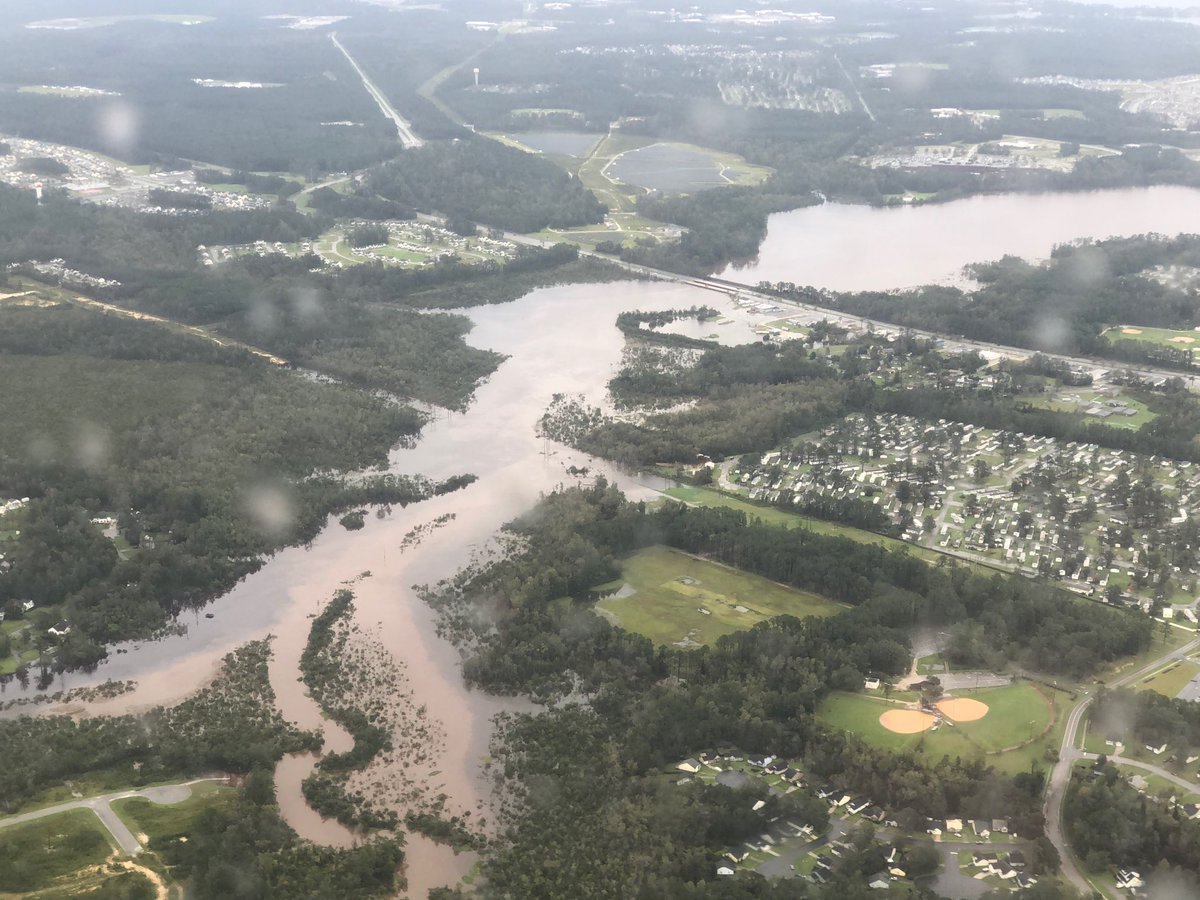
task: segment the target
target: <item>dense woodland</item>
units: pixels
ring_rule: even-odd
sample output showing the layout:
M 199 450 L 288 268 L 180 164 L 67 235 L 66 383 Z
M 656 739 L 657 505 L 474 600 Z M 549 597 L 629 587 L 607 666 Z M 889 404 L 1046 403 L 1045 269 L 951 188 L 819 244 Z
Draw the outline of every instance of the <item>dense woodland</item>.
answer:
M 384 198 L 423 210 L 443 213 L 451 219 L 463 219 L 517 232 L 534 232 L 547 227 L 564 228 L 601 222 L 605 210 L 602 204 L 573 177 L 546 160 L 482 137 L 433 144 L 405 153 L 370 174 L 369 187 Z

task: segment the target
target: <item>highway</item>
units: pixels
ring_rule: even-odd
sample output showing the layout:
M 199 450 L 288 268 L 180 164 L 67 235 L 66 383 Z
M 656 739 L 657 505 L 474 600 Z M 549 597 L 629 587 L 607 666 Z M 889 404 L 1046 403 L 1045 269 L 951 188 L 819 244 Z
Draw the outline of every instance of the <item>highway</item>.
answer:
M 396 127 L 401 144 L 406 149 L 413 149 L 423 146 L 424 141 L 418 137 L 412 129 L 412 125 L 400 115 L 389 102 L 386 96 L 377 86 L 373 84 L 364 71 L 337 38 L 336 33 L 330 33 L 330 38 L 333 43 L 345 57 L 359 76 L 365 88 L 375 101 L 385 116 L 393 121 Z
M 1094 889 L 1078 866 L 1067 842 L 1062 819 L 1062 807 L 1073 767 L 1077 760 L 1096 758 L 1094 754 L 1087 754 L 1075 748 L 1079 726 L 1094 698 L 1089 696 L 1074 707 L 1069 715 L 1058 760 L 1050 774 L 1044 804 L 1046 834 L 1059 852 L 1063 873 L 1074 886 L 1088 896 Z M 1130 673 L 1112 682 L 1112 687 L 1121 687 L 1147 675 L 1173 658 L 1186 656 L 1200 647 L 1199 639 L 1168 652 Z M 1199 787 L 1151 765 L 1121 758 L 1117 760 L 1123 764 L 1136 766 L 1161 775 L 1186 788 L 1193 789 Z
M 615 257 L 580 248 L 579 253 L 615 265 L 640 276 L 694 286 L 731 296 L 735 295 L 761 303 L 779 306 L 784 310 L 778 318 L 802 313 L 810 317 L 810 321 L 826 320 L 847 327 L 880 332 L 901 332 L 934 341 L 941 341 L 943 350 L 953 353 L 975 351 L 1014 360 L 1025 360 L 1035 353 L 1086 370 L 1127 371 L 1143 378 L 1183 378 L 1189 390 L 1197 390 L 1195 377 L 1173 370 L 1140 365 L 1130 365 L 1111 359 L 1077 357 L 1064 354 L 973 340 L 960 336 L 952 336 L 868 318 L 828 307 L 799 302 L 761 291 L 754 286 L 726 279 L 693 277 L 624 261 Z M 554 243 L 507 231 L 504 239 L 529 246 L 548 247 Z

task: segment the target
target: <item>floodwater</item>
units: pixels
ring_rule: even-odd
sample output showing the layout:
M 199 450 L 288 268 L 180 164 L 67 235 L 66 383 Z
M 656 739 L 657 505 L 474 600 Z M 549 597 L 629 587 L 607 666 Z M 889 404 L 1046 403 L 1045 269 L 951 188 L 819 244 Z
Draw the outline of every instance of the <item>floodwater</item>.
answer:
M 955 280 L 965 264 L 996 259 L 1007 254 L 1033 258 L 1047 258 L 1054 245 L 1082 237 L 1101 238 L 1155 232 L 1170 234 L 1183 232 L 1200 233 L 1200 190 L 1173 185 L 1108 191 L 977 196 L 947 203 L 885 208 L 830 203 L 772 215 L 768 223 L 768 233 L 756 259 L 749 264 L 728 266 L 720 277 L 753 286 L 762 281 L 784 281 L 843 291 L 876 290 Z
M 182 699 L 212 678 L 224 654 L 245 642 L 271 633 L 275 639 L 270 675 L 283 715 L 304 728 L 323 728 L 327 751 L 347 748 L 350 736 L 324 720 L 299 681 L 298 661 L 312 618 L 338 587 L 354 581 L 357 625 L 378 637 L 405 672 L 405 688 L 439 728 L 443 745 L 429 787 L 449 795 L 448 812 L 491 818 L 484 764 L 496 712 L 531 708 L 526 701 L 493 697 L 465 688 L 457 650 L 436 635 L 434 615 L 411 588 L 450 577 L 486 550 L 500 526 L 534 505 L 541 494 L 574 480 L 564 471 L 572 464 L 603 473 L 636 497 L 654 486 L 537 437 L 536 423 L 556 393 L 583 394 L 593 403 L 603 401 L 605 384 L 620 363 L 624 342 L 614 323 L 619 312 L 714 305 L 731 324 L 677 322 L 683 330 L 718 334 L 725 344 L 753 339 L 751 326 L 779 315 L 751 315 L 716 293 L 679 284 L 620 283 L 555 287 L 536 291 L 516 302 L 467 310 L 475 326 L 469 343 L 509 355 L 464 414 L 438 413 L 414 446 L 392 451 L 391 470 L 439 478 L 473 472 L 480 480 L 460 491 L 411 506 L 380 519 L 371 514 L 363 531 L 349 532 L 332 523 L 308 546 L 284 550 L 204 611 L 184 618 L 187 633 L 155 642 L 120 644 L 97 672 L 62 675 L 51 690 L 89 686 L 108 679 L 135 680 L 136 690 L 111 700 L 72 704 L 73 713 L 117 714 Z M 832 205 L 775 216 L 758 266 L 729 273 L 734 279 L 752 282 L 765 278 L 840 287 L 889 286 L 930 280 L 970 262 L 1012 252 L 1044 257 L 1053 243 L 1073 237 L 1080 229 L 1097 234 L 1200 229 L 1200 192 L 1173 188 L 1108 193 L 980 198 L 924 208 L 883 210 Z M 315 756 L 284 759 L 277 771 L 277 794 L 284 817 L 304 837 L 331 845 L 350 846 L 359 836 L 309 809 L 299 787 L 315 763 Z M 408 857 L 409 896 L 422 898 L 430 887 L 458 882 L 475 859 L 410 835 Z M 409 533 L 450 512 L 455 517 L 402 548 Z M 36 691 L 9 683 L 0 700 Z
M 270 676 L 283 715 L 303 728 L 323 728 L 327 751 L 349 748 L 350 735 L 325 720 L 299 680 L 298 663 L 313 617 L 338 587 L 370 571 L 354 585 L 357 624 L 378 636 L 405 670 L 415 706 L 424 705 L 442 733 L 445 748 L 437 762 L 434 791 L 449 794 L 448 812 L 489 818 L 490 787 L 480 772 L 492 733 L 489 719 L 499 711 L 532 709 L 529 702 L 467 690 L 460 676 L 458 651 L 436 635 L 434 612 L 417 598 L 411 586 L 451 577 L 481 551 L 503 524 L 534 505 L 540 494 L 574 481 L 564 470 L 572 464 L 602 471 L 634 496 L 651 493 L 636 480 L 536 436 L 536 424 L 557 391 L 601 401 L 606 383 L 620 363 L 624 342 L 614 323 L 618 312 L 714 305 L 735 322 L 718 329 L 730 343 L 754 338 L 749 326 L 763 319 L 736 308 L 719 295 L 681 285 L 649 282 L 556 287 L 537 291 L 515 302 L 469 310 L 476 326 L 468 338 L 473 345 L 498 350 L 510 357 L 483 386 L 466 414 L 439 413 L 414 447 L 392 451 L 391 470 L 439 478 L 473 472 L 480 479 L 465 489 L 401 509 L 382 519 L 369 514 L 364 530 L 350 533 L 332 522 L 310 546 L 286 549 L 205 610 L 214 616 L 187 615 L 188 634 L 155 642 L 119 645 L 95 674 L 67 673 L 50 690 L 87 686 L 107 679 L 136 680 L 137 690 L 111 700 L 72 704 L 72 712 L 116 714 L 180 700 L 212 677 L 223 655 L 247 640 L 275 634 Z M 277 768 L 277 792 L 283 816 L 303 837 L 335 846 L 351 846 L 359 837 L 336 822 L 324 820 L 305 804 L 299 786 L 317 760 L 308 754 L 286 758 Z M 407 873 L 411 897 L 423 897 L 429 888 L 458 881 L 475 860 L 410 834 Z M 412 530 L 450 512 L 455 517 L 403 550 L 400 545 Z M 21 692 L 12 683 L 0 700 Z

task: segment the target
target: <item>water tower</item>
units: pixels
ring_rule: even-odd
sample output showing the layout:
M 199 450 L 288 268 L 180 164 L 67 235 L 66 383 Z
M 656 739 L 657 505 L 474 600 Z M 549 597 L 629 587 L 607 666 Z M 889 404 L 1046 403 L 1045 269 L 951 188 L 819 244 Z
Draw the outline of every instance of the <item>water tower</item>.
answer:
M 473 67 L 474 83 L 477 88 L 479 85 L 479 75 L 480 71 L 479 67 Z
M 37 201 L 40 206 L 43 198 L 43 182 L 39 182 L 34 183 L 34 188 Z

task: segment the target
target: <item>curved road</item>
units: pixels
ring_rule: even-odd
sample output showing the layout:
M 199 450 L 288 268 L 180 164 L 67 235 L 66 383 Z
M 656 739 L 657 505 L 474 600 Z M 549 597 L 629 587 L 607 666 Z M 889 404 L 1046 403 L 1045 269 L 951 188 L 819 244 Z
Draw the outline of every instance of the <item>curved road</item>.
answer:
M 1062 808 L 1074 763 L 1081 759 L 1093 759 L 1097 756 L 1077 750 L 1075 745 L 1079 725 L 1094 698 L 1089 696 L 1073 709 L 1069 715 L 1058 760 L 1050 775 L 1044 805 L 1047 835 L 1060 854 L 1063 873 L 1077 889 L 1089 896 L 1094 889 L 1077 865 L 1066 838 L 1062 820 Z M 1121 687 L 1146 675 L 1173 658 L 1185 656 L 1200 647 L 1200 638 L 1171 651 L 1113 682 L 1112 687 Z M 1146 769 L 1194 791 L 1200 786 L 1194 785 L 1155 766 L 1123 758 L 1109 757 L 1120 763 Z
M 227 782 L 227 778 L 203 778 L 183 783 L 117 792 L 72 801 L 21 814 L 0 819 L 0 829 L 60 814 L 75 809 L 89 809 L 94 812 L 125 855 L 134 856 L 140 853 L 144 847 L 111 807 L 111 801 L 140 797 L 161 805 L 173 805 L 191 797 L 191 785 L 203 782 Z

